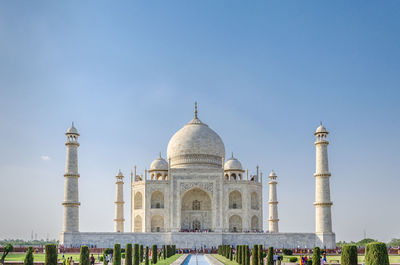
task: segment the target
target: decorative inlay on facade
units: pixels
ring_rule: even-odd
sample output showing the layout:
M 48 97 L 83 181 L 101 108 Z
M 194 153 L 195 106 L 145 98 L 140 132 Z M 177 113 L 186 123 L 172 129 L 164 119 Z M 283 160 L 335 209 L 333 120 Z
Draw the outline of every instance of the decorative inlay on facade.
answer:
M 182 194 L 191 189 L 195 187 L 197 187 L 204 190 L 208 191 L 209 193 L 213 194 L 213 183 L 209 182 L 204 183 L 202 182 L 187 182 L 185 183 L 181 183 L 180 186 L 180 190 L 181 194 Z

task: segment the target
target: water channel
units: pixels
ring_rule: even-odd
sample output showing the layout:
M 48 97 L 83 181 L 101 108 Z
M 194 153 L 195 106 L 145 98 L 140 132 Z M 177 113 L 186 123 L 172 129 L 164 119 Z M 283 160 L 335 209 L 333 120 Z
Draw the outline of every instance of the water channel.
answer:
M 210 264 L 207 259 L 206 259 L 204 255 L 202 255 L 190 254 L 182 264 L 183 265 L 210 265 Z

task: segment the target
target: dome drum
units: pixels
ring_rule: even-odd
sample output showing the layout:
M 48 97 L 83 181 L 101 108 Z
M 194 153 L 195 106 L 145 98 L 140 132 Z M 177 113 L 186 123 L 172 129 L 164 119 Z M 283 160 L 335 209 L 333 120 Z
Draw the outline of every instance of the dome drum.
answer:
M 193 167 L 204 167 L 211 168 L 209 167 L 221 168 L 222 166 L 222 158 L 218 156 L 209 155 L 201 154 L 188 154 L 184 155 L 181 155 L 175 156 L 171 158 L 171 167 L 178 168 L 187 168 L 188 166 Z

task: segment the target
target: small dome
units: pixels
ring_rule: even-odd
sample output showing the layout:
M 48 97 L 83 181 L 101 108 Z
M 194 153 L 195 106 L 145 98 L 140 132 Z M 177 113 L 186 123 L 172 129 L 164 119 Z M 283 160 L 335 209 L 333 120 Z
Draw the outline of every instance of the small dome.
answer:
M 164 170 L 168 170 L 168 162 L 164 159 L 163 159 L 160 154 L 160 157 L 155 160 L 151 163 L 150 170 L 153 171 Z
M 271 177 L 276 177 L 277 176 L 275 172 L 272 170 L 269 175 Z
M 322 122 L 318 128 L 317 128 L 315 133 L 317 134 L 318 133 L 326 133 L 327 135 L 328 132 L 326 128 L 322 125 Z
M 232 156 L 232 157 L 227 160 L 224 165 L 224 170 L 242 170 L 242 166 L 239 160 L 233 157 L 233 153 Z
M 123 177 L 123 174 L 120 169 L 117 175 L 117 177 Z
M 67 134 L 74 134 L 79 135 L 78 131 L 77 130 L 74 126 L 74 123 L 72 123 L 71 127 L 69 127 L 66 133 Z

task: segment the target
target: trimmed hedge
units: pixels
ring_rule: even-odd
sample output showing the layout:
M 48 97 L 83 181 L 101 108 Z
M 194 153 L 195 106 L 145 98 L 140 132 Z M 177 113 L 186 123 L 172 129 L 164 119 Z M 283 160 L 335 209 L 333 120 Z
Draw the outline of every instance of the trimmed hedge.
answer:
M 145 265 L 149 265 L 149 248 L 147 245 L 145 248 L 145 254 L 144 252 L 145 256 Z
M 139 260 L 141 264 L 143 261 L 143 251 L 144 253 L 143 249 L 143 245 L 140 245 L 139 248 Z
M 264 252 L 263 245 L 258 245 L 258 259 L 259 265 L 264 265 Z
M 140 264 L 139 260 L 140 262 L 139 255 L 139 246 L 138 244 L 134 244 L 133 249 L 133 265 L 138 265 Z
M 312 259 L 312 265 L 322 265 L 320 264 L 321 262 L 321 252 L 319 247 L 314 247 Z
M 274 265 L 274 261 L 273 257 L 274 253 L 273 247 L 269 247 L 268 249 L 267 260 L 267 265 Z
M 125 265 L 133 265 L 132 262 L 132 244 L 128 243 L 127 245 L 126 243 L 125 254 Z
M 253 245 L 252 254 L 252 265 L 257 265 L 258 263 L 258 245 Z
M 168 258 L 167 257 L 167 247 L 168 246 L 164 245 L 162 246 L 163 258 L 164 259 Z
M 369 243 L 366 245 L 365 260 L 365 265 L 389 265 L 389 260 L 387 248 L 386 244 L 381 242 L 372 242 L 374 243 Z
M 341 263 L 343 265 L 358 265 L 357 248 L 357 247 L 358 246 L 354 245 L 347 244 L 342 246 Z
M 157 263 L 157 245 L 152 245 L 152 263 L 155 264 Z
M 29 246 L 27 251 L 26 254 L 24 261 L 24 265 L 34 265 L 33 249 L 31 246 Z
M 80 251 L 80 257 L 79 264 L 82 265 L 90 265 L 89 254 L 89 248 L 86 246 L 81 246 Z
M 282 252 L 284 255 L 293 255 L 293 251 L 290 249 L 283 249 Z
M 45 247 L 45 265 L 57 265 L 57 248 L 55 244 L 46 244 Z
M 297 262 L 297 257 L 290 257 L 289 260 L 289 262 Z
M 121 265 L 121 245 L 119 244 L 114 244 L 113 265 Z

